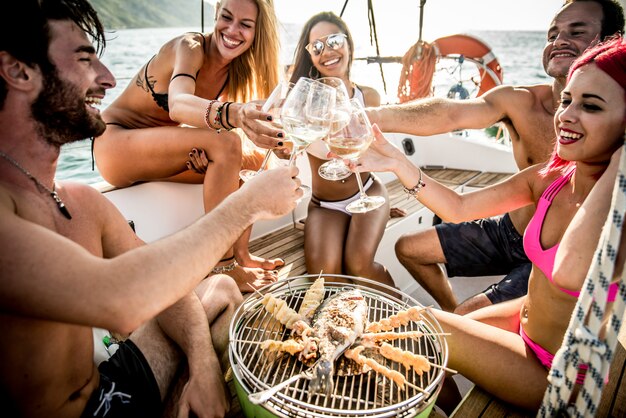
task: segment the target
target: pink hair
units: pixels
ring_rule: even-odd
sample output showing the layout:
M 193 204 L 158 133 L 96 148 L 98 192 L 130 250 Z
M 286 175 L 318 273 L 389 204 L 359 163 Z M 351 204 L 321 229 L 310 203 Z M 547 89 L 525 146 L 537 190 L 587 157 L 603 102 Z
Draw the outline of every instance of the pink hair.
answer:
M 567 80 L 568 84 L 574 72 L 585 65 L 593 64 L 613 78 L 623 89 L 626 97 L 626 41 L 621 36 L 617 36 L 588 49 L 578 58 L 574 61 L 569 70 Z M 546 176 L 550 171 L 560 170 L 565 173 L 576 162 L 567 161 L 558 156 L 557 151 L 558 144 L 556 144 L 547 165 L 539 173 Z

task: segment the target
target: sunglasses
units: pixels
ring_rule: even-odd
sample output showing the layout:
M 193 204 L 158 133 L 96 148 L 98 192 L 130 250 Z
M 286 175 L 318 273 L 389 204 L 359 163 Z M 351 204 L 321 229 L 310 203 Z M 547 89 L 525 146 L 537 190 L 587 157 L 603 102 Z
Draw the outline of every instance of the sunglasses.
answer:
M 322 54 L 326 46 L 333 50 L 338 50 L 344 46 L 347 35 L 340 33 L 331 34 L 307 44 L 305 48 L 311 55 L 318 56 Z M 325 43 L 321 40 L 326 38 Z

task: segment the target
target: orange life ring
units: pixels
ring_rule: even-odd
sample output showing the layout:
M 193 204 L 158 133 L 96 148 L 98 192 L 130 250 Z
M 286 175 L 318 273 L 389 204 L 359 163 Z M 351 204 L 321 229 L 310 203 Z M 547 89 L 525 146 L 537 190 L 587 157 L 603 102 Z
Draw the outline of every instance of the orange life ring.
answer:
M 496 57 L 488 46 L 480 40 L 470 35 L 457 34 L 436 39 L 433 43 L 437 51 L 437 56 L 442 57 L 452 55 L 461 55 L 483 64 L 478 66 L 479 72 L 481 78 L 478 91 L 477 96 L 481 95 L 492 88 L 502 83 L 503 79 L 503 70 Z

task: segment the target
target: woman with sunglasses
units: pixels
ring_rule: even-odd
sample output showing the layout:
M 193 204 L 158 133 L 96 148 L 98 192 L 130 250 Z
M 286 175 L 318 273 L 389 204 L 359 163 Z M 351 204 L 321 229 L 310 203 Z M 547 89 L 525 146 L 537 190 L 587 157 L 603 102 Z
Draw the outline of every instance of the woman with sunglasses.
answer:
M 105 180 L 117 187 L 125 187 L 141 181 L 162 180 L 189 183 L 203 183 L 203 198 L 205 211 L 209 211 L 239 187 L 239 173 L 243 163 L 248 163 L 248 168 L 258 168 L 260 159 L 244 153 L 240 136 L 229 130 L 242 127 L 245 115 L 241 102 L 267 97 L 279 79 L 279 33 L 274 9 L 271 0 L 223 0 L 217 3 L 215 25 L 212 33 L 186 33 L 167 42 L 138 72 L 123 92 L 102 114 L 108 126 L 105 133 L 94 141 L 94 152 L 98 168 Z M 256 288 L 277 280 L 274 270 L 283 260 L 267 260 L 252 256 L 248 249 L 249 229 L 224 256 L 213 272 L 232 275 L 242 291 L 250 292 L 249 283 Z M 275 137 L 274 143 L 256 144 L 267 148 L 276 146 L 280 139 Z
M 575 220 L 580 216 L 602 213 L 594 199 L 609 199 L 619 159 L 616 153 L 624 143 L 624 133 L 626 126 L 626 41 L 620 37 L 589 49 L 573 63 L 554 118 L 556 144 L 549 162 L 528 167 L 503 182 L 471 193 L 459 194 L 425 175 L 375 127 L 376 139 L 358 161 L 359 169 L 393 172 L 415 198 L 446 220 L 456 222 L 492 216 L 531 204 L 536 206 L 536 212 L 527 227 L 523 237 L 524 249 L 532 263 L 527 296 L 480 309 L 463 316 L 443 311 L 432 310 L 444 329 L 448 333 L 449 366 L 498 398 L 527 409 L 537 410 L 547 385 L 547 372 L 561 343 L 585 278 L 592 252 L 588 238 L 592 236 L 597 240 L 599 233 L 588 233 L 586 245 L 576 240 L 571 228 L 582 228 Z M 618 287 L 610 285 L 609 300 L 614 299 Z
M 319 141 L 308 147 L 307 151 L 312 173 L 312 196 L 305 225 L 305 256 L 308 273 L 345 274 L 369 278 L 390 286 L 395 284 L 384 266 L 374 261 L 376 250 L 383 235 L 390 212 L 388 203 L 376 210 L 363 214 L 351 214 L 344 209 L 351 201 L 358 198 L 358 186 L 354 175 L 340 181 L 325 180 L 317 174 L 320 166 L 327 161 L 328 150 L 323 142 Z M 354 44 L 346 23 L 332 12 L 323 12 L 313 16 L 305 24 L 296 48 L 291 82 L 295 82 L 301 77 L 319 78 L 324 77 L 336 77 L 342 80 L 351 96 L 360 100 L 364 106 L 379 106 L 381 97 L 373 88 L 357 85 L 349 79 L 354 50 Z M 371 173 L 361 173 L 363 183 L 369 194 L 387 196 L 386 187 Z

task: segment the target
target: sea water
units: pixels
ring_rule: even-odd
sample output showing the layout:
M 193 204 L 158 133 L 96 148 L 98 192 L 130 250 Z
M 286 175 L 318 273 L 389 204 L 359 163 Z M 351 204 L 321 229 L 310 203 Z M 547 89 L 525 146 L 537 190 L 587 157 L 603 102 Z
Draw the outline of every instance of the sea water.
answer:
M 159 49 L 168 40 L 187 31 L 198 31 L 198 28 L 150 28 L 144 29 L 121 30 L 108 32 L 106 49 L 101 59 L 118 79 L 116 87 L 107 91 L 102 108 L 110 104 L 127 86 L 135 74 Z M 486 42 L 492 49 L 504 71 L 504 84 L 527 85 L 551 82 L 542 67 L 542 50 L 545 44 L 545 32 L 495 31 L 469 31 L 468 34 L 476 36 Z M 57 172 L 57 178 L 88 183 L 103 181 L 95 166 L 92 171 L 91 140 L 87 139 L 66 145 L 62 149 Z M 395 102 L 401 64 L 383 64 L 385 83 L 381 78 L 379 65 L 369 64 L 362 60 L 355 60 L 352 68 L 351 77 L 356 83 L 370 86 L 379 90 L 384 102 Z M 281 28 L 281 62 L 285 65 L 291 63 L 295 46 L 299 37 L 301 26 L 294 24 L 283 24 Z M 459 76 L 459 66 L 457 62 L 451 61 L 441 64 L 442 68 L 435 80 L 435 87 L 439 90 L 438 95 L 445 94 L 447 89 Z M 355 58 L 374 55 L 368 39 L 362 41 L 355 39 Z M 471 65 L 462 65 L 460 77 L 464 80 L 468 90 L 472 87 L 471 78 L 475 75 L 470 71 Z M 384 50 L 380 55 L 387 55 Z

